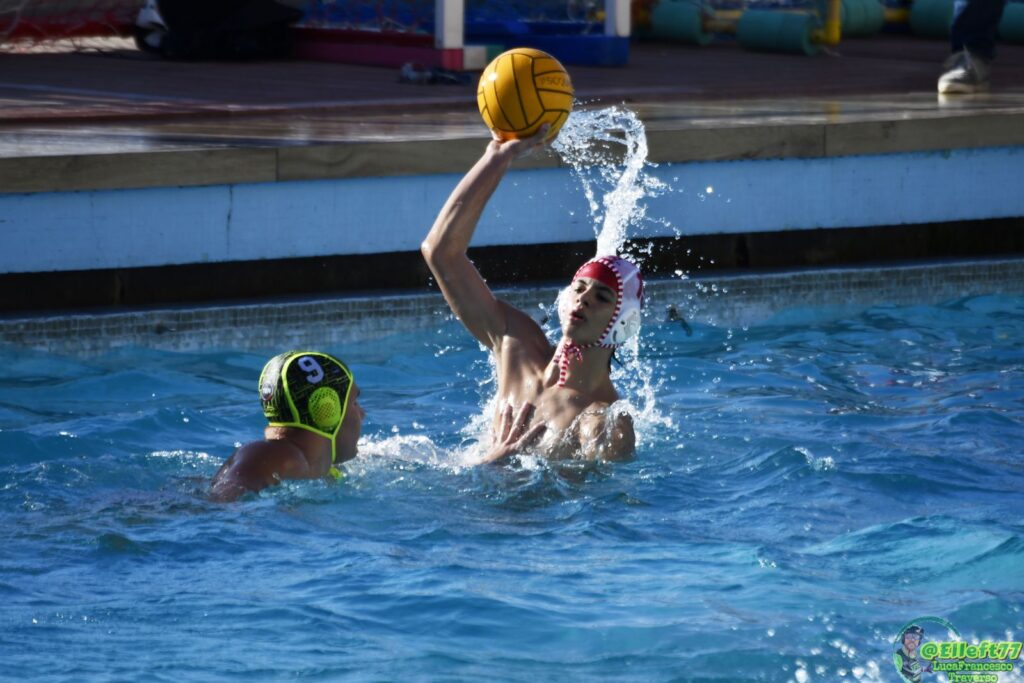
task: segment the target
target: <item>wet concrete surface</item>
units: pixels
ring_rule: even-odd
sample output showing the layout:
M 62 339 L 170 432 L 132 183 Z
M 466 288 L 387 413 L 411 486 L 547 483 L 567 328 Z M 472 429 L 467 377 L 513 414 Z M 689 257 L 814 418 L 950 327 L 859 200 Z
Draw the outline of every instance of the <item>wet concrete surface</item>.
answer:
M 0 63 L 0 158 L 202 149 L 283 147 L 354 142 L 411 141 L 485 137 L 472 85 L 428 85 L 400 83 L 395 69 L 298 61 L 239 63 L 165 62 L 116 44 L 108 50 L 80 53 L 4 55 Z M 581 107 L 626 103 L 654 130 L 805 123 L 927 119 L 1024 112 L 1024 45 L 1001 45 L 990 93 L 965 97 L 939 98 L 934 84 L 947 50 L 943 41 L 884 34 L 873 38 L 845 41 L 834 51 L 812 57 L 750 52 L 726 41 L 704 47 L 635 42 L 628 67 L 570 67 Z

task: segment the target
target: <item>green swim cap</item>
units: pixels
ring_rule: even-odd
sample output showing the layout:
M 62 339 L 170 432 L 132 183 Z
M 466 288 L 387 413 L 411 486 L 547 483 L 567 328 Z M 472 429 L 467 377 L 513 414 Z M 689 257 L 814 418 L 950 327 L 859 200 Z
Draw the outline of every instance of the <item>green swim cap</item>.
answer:
M 347 411 L 349 395 L 353 384 L 353 374 L 343 362 L 325 353 L 310 351 L 290 351 L 274 357 L 264 367 L 260 375 L 259 386 L 262 408 L 270 426 L 301 428 L 328 438 L 331 443 L 331 475 L 338 479 L 340 473 L 333 465 L 336 459 L 335 439 Z

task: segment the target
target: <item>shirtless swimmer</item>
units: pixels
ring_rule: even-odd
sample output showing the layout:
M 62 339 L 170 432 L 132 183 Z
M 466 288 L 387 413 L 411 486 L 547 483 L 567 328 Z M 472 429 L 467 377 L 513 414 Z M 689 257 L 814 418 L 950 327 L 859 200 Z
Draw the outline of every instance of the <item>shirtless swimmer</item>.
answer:
M 599 257 L 584 263 L 558 301 L 562 340 L 553 348 L 537 323 L 525 313 L 496 298 L 468 257 L 467 250 L 485 206 L 515 159 L 541 146 L 547 130 L 546 126 L 533 138 L 507 141 L 491 140 L 484 154 L 451 193 L 420 249 L 452 311 L 473 336 L 493 352 L 497 366 L 499 410 L 495 417 L 492 446 L 480 462 L 495 462 L 530 449 L 552 458 L 577 458 L 615 461 L 632 458 L 635 450 L 635 435 L 631 416 L 623 410 L 609 414 L 609 407 L 620 399 L 609 377 L 612 351 L 638 332 L 644 285 L 639 270 L 630 261 L 614 256 Z
M 355 457 L 365 413 L 358 401 L 360 391 L 349 368 L 335 357 L 316 351 L 292 351 L 275 356 L 263 367 L 259 382 L 261 405 L 269 424 L 265 429 L 264 440 L 251 442 L 238 448 L 212 478 L 210 494 L 215 501 L 233 501 L 248 492 L 256 492 L 289 479 L 342 478 L 336 466 Z

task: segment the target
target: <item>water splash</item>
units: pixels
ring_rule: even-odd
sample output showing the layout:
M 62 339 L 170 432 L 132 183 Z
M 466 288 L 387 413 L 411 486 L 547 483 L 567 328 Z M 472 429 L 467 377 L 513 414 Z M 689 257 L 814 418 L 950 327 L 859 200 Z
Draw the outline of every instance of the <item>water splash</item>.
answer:
M 620 254 L 628 235 L 640 233 L 646 217 L 646 205 L 642 200 L 660 195 L 670 188 L 645 170 L 653 165 L 647 161 L 648 147 L 644 125 L 634 112 L 618 106 L 593 111 L 576 111 L 570 116 L 553 145 L 554 149 L 572 169 L 582 186 L 595 230 L 598 256 Z
M 625 250 L 626 240 L 643 234 L 644 223 L 648 221 L 646 200 L 668 192 L 672 189 L 647 171 L 656 166 L 647 160 L 648 146 L 644 124 L 633 111 L 620 107 L 610 107 L 594 111 L 576 110 L 569 118 L 553 145 L 554 149 L 572 169 L 582 188 L 594 228 L 597 244 L 596 255 L 625 255 L 643 269 L 650 249 L 634 248 Z M 638 339 L 633 339 L 617 351 L 622 366 L 613 370 L 612 378 L 622 389 L 631 413 L 638 419 L 639 433 L 655 425 L 672 427 L 672 420 L 659 414 L 655 407 L 655 394 L 661 382 L 655 379 L 655 363 L 640 361 Z M 554 330 L 548 334 L 554 344 L 560 336 L 560 331 Z M 557 311 L 557 301 L 549 310 Z
M 653 242 L 641 244 L 634 240 L 645 235 L 647 225 L 655 225 L 659 234 L 673 233 L 678 241 L 683 235 L 682 230 L 663 217 L 647 215 L 647 200 L 668 193 L 684 193 L 684 188 L 663 182 L 647 172 L 658 165 L 647 160 L 648 146 L 644 124 L 633 112 L 621 106 L 590 111 L 578 110 L 572 113 L 553 145 L 554 149 L 571 168 L 582 187 L 593 223 L 597 243 L 596 256 L 615 254 L 628 257 L 643 269 L 654 248 Z M 673 308 L 687 320 L 696 320 L 714 327 L 719 324 L 707 311 L 707 302 L 728 293 L 714 286 L 693 281 L 693 293 L 674 303 Z M 695 271 L 716 263 L 713 258 L 693 253 L 688 247 L 684 253 Z M 702 183 L 695 195 L 702 201 L 720 198 L 721 190 L 710 183 Z M 674 274 L 682 280 L 689 280 L 689 273 L 678 269 Z M 677 183 L 680 179 L 675 175 L 670 182 Z

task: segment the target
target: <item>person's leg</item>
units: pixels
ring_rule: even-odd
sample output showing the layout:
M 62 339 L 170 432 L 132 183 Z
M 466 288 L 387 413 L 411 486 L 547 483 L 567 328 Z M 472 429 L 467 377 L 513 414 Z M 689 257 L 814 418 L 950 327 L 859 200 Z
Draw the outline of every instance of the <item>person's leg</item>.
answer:
M 995 58 L 996 31 L 1007 0 L 956 0 L 951 28 L 951 52 L 956 53 L 966 49 L 974 56 L 991 62 Z
M 990 64 L 995 57 L 996 31 L 1007 0 L 955 0 L 951 30 L 951 47 L 952 55 L 944 67 L 945 72 L 938 79 L 938 90 L 939 94 L 974 93 L 988 88 Z

